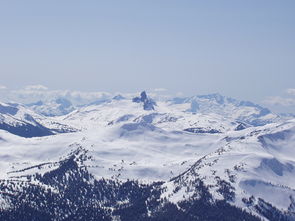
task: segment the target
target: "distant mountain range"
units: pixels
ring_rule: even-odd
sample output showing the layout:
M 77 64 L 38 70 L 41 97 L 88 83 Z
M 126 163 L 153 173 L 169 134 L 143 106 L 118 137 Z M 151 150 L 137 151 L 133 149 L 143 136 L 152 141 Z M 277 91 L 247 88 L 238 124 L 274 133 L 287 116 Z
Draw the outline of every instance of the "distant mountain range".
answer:
M 0 103 L 0 220 L 161 220 L 295 220 L 295 119 L 293 115 L 278 115 L 265 108 L 250 102 L 237 100 L 217 94 L 203 95 L 184 98 L 153 99 L 144 91 L 133 97 L 122 94 L 80 106 L 63 97 L 23 105 L 14 103 Z

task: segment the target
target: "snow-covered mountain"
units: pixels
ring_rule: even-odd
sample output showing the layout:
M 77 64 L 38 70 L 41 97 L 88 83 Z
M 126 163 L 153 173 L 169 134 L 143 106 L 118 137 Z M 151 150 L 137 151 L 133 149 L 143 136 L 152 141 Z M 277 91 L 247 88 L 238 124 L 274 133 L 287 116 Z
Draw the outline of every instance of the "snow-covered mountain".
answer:
M 73 128 L 59 122 L 59 121 L 42 116 L 28 109 L 24 106 L 18 104 L 12 103 L 0 103 L 0 129 L 5 130 L 9 132 L 20 136 L 27 137 L 37 137 L 53 135 L 57 133 L 75 132 L 77 130 Z
M 68 114 L 56 117 L 46 117 L 36 114 L 20 105 L 2 104 L 1 116 L 8 117 L 29 123 L 21 112 L 28 114 L 40 124 L 52 129 L 55 121 L 67 128 L 78 128 L 74 133 L 62 133 L 51 136 L 24 138 L 0 129 L 0 219 L 5 220 L 295 220 L 295 119 L 286 119 L 272 113 L 268 110 L 252 103 L 239 101 L 216 94 L 204 96 L 196 96 L 189 98 L 176 98 L 162 101 L 151 98 L 143 91 L 139 96 L 129 98 L 123 95 L 94 104 L 79 108 Z
M 217 94 L 202 96 L 196 96 L 188 98 L 176 98 L 169 100 L 155 102 L 155 101 L 147 97 L 146 93 L 142 92 L 140 96 L 132 99 L 110 99 L 95 105 L 88 105 L 58 119 L 65 121 L 68 124 L 76 127 L 80 127 L 85 129 L 91 127 L 103 127 L 108 125 L 121 124 L 149 124 L 167 130 L 177 130 L 200 133 L 221 133 L 233 130 L 241 130 L 253 126 L 259 126 L 282 121 L 282 117 L 272 113 L 267 109 L 254 104 L 250 102 L 240 101 Z
M 41 114 L 45 116 L 51 116 L 49 117 L 56 116 L 65 115 L 75 110 L 75 106 L 67 99 L 61 97 L 56 99 L 50 100 L 46 102 L 40 100 L 36 102 L 25 105 L 37 113 Z

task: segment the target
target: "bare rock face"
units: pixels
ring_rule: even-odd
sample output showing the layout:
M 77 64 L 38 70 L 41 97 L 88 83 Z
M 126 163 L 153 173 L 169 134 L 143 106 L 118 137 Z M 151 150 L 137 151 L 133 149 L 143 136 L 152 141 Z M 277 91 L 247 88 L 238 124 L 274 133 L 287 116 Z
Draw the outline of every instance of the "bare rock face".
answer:
M 152 99 L 148 98 L 148 97 L 145 91 L 143 91 L 142 93 L 141 91 L 140 97 L 134 97 L 132 101 L 136 103 L 143 103 L 143 106 L 144 110 L 152 110 L 156 109 L 153 107 L 156 106 L 155 100 L 154 102 Z

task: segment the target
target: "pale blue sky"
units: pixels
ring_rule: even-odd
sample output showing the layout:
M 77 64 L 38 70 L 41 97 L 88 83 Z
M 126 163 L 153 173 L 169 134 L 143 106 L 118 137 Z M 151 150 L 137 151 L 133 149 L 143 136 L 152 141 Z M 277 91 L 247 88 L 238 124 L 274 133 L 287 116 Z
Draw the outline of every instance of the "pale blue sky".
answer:
M 12 0 L 0 2 L 0 85 L 15 89 L 34 84 L 42 84 L 52 89 L 65 89 L 93 91 L 111 91 L 133 92 L 143 89 L 166 88 L 172 93 L 182 92 L 186 95 L 203 94 L 216 92 L 241 99 L 260 101 L 269 96 L 281 96 L 287 88 L 295 88 L 295 0 L 289 0 L 232 0 L 176 1 L 170 0 L 102 1 L 52 0 L 48 1 Z

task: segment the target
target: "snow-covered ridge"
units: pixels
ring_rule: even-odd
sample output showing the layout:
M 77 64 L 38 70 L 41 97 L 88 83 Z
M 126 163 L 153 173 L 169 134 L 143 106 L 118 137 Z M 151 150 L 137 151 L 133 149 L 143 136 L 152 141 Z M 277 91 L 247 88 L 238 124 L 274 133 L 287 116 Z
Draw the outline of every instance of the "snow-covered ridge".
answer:
M 147 123 L 166 130 L 185 130 L 189 132 L 206 133 L 222 133 L 231 130 L 241 130 L 253 126 L 259 126 L 284 120 L 279 116 L 270 112 L 268 109 L 261 107 L 250 102 L 239 101 L 231 98 L 224 97 L 218 94 L 203 96 L 197 96 L 189 98 L 176 98 L 164 101 L 155 101 L 149 98 L 144 91 L 140 96 L 132 99 L 122 97 L 110 99 L 97 104 L 94 104 L 80 108 L 64 116 L 60 116 L 59 119 L 74 127 L 85 129 L 89 127 L 100 127 L 110 125 L 128 123 Z
M 76 131 L 76 129 L 67 125 L 66 125 L 55 119 L 46 117 L 38 114 L 24 106 L 19 104 L 11 103 L 0 103 L 0 129 L 6 130 L 14 134 L 25 137 L 32 137 L 45 136 L 52 135 L 57 133 L 72 132 Z

